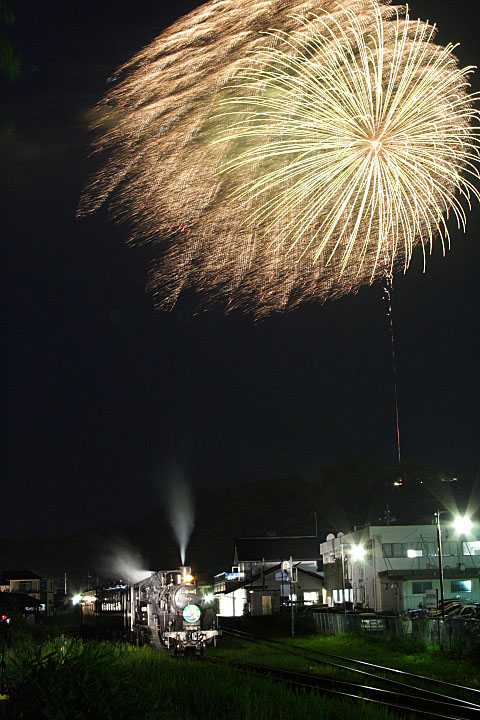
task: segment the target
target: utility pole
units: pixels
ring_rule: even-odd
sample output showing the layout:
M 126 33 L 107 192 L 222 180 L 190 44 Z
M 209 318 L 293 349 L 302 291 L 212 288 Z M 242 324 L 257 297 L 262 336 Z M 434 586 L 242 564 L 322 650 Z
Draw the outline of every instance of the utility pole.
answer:
M 293 591 L 294 587 L 293 576 L 293 559 L 291 555 L 290 560 L 290 590 L 291 612 L 291 637 L 294 638 L 295 636 L 295 617 L 294 612 Z
M 345 561 L 344 548 L 344 544 L 341 542 L 340 546 L 341 550 L 341 563 L 342 579 L 343 601 L 344 615 L 346 615 L 346 599 L 345 595 L 346 595 L 345 572 Z
M 437 510 L 435 514 L 436 521 L 437 539 L 439 559 L 439 570 L 441 607 L 441 611 L 442 621 L 445 622 L 444 593 L 443 563 L 442 550 L 442 540 L 440 518 L 441 514 L 447 511 L 443 511 Z

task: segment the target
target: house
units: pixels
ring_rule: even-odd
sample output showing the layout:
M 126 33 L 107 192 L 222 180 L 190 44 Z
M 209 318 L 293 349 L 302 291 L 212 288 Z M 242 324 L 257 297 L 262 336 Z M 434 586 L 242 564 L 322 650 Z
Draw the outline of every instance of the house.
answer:
M 319 543 L 317 538 L 312 536 L 284 537 L 270 536 L 268 537 L 240 538 L 235 540 L 234 553 L 234 561 L 231 572 L 224 572 L 215 577 L 214 592 L 219 604 L 219 614 L 224 616 L 257 615 L 271 615 L 279 612 L 282 606 L 293 603 L 301 605 L 323 602 L 323 575 L 320 569 Z
M 329 534 L 324 542 L 320 543 L 328 605 L 341 605 L 345 602 L 355 607 L 368 607 L 378 611 L 402 612 L 420 607 L 437 607 L 440 596 L 440 575 L 437 530 L 435 525 L 410 525 L 380 524 L 363 527 L 347 533 Z M 460 536 L 446 526 L 442 533 L 442 549 L 444 592 L 445 599 L 452 598 L 480 602 L 480 538 Z
M 19 593 L 34 597 L 40 604 L 39 606 L 40 612 L 44 613 L 46 617 L 50 617 L 53 613 L 54 604 L 53 581 L 48 578 L 43 578 L 36 574 L 28 570 L 15 570 L 13 571 L 4 571 L 0 580 L 0 592 Z

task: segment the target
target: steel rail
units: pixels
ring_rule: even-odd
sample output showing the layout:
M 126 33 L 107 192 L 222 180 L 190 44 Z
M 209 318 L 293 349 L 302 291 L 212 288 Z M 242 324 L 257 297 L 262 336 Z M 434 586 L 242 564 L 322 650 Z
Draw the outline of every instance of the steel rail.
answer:
M 262 644 L 270 644 L 280 649 L 284 652 L 311 660 L 360 675 L 368 679 L 377 681 L 412 691 L 420 698 L 429 698 L 433 701 L 437 700 L 455 706 L 461 705 L 470 708 L 476 712 L 480 711 L 480 705 L 473 702 L 441 693 L 435 691 L 383 676 L 314 656 L 318 654 L 355 664 L 359 664 L 385 672 L 390 672 L 424 682 L 432 683 L 436 685 L 441 684 L 452 687 L 467 693 L 473 692 L 478 694 L 477 690 L 463 686 L 441 681 L 431 678 L 365 662 L 313 650 L 296 645 L 286 646 L 283 642 L 228 628 L 221 628 L 225 634 L 230 634 L 239 638 Z
M 406 713 L 417 718 L 444 720 L 468 720 L 472 718 L 478 718 L 473 708 L 458 706 L 425 698 L 396 693 L 389 690 L 362 685 L 317 675 L 286 670 L 276 667 L 265 666 L 260 664 L 231 661 L 222 657 L 208 656 L 210 662 L 225 664 L 241 672 L 251 674 L 284 684 L 293 689 L 317 691 L 324 695 L 334 698 L 350 699 L 354 701 L 363 701 L 398 712 Z

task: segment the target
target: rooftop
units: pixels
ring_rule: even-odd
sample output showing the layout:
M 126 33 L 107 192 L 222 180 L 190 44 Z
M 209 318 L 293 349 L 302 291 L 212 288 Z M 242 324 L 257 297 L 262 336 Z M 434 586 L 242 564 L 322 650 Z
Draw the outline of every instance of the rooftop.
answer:
M 29 570 L 17 570 L 3 571 L 1 577 L 1 583 L 6 584 L 13 580 L 24 580 L 41 579 L 39 575 L 36 574 Z

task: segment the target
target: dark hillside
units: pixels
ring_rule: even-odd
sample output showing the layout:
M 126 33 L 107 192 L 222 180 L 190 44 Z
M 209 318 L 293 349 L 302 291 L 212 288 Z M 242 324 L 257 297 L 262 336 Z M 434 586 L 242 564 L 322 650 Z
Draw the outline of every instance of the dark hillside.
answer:
M 238 537 L 261 536 L 271 532 L 280 535 L 314 535 L 317 527 L 319 540 L 323 540 L 328 532 L 346 531 L 357 525 L 380 522 L 388 509 L 398 523 L 430 522 L 437 506 L 464 512 L 468 506 L 476 510 L 480 505 L 475 499 L 477 486 L 475 469 L 463 472 L 456 481 L 451 474 L 435 472 L 413 465 L 403 467 L 401 476 L 396 468 L 388 468 L 361 458 L 351 458 L 338 465 L 322 467 L 315 478 L 309 480 L 297 475 L 206 491 L 196 496 L 195 525 L 187 551 L 186 562 L 200 572 L 212 575 L 229 568 L 232 563 L 234 538 Z M 105 526 L 64 537 L 24 539 L 2 539 L 0 563 L 4 570 L 24 566 L 47 576 L 62 577 L 65 571 L 85 583 L 88 576 L 107 574 L 111 556 L 122 555 L 128 564 L 152 570 L 178 566 L 180 562 L 179 552 L 169 522 L 166 507 L 157 507 L 135 524 L 122 527 Z

